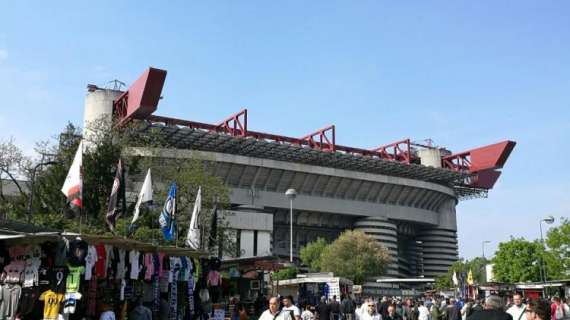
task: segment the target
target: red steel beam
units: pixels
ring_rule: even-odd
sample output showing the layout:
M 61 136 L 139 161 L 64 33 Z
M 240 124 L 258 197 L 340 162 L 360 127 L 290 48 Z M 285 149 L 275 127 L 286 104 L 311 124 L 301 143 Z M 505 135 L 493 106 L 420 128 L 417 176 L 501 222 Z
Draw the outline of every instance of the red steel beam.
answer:
M 456 171 L 464 171 L 473 173 L 477 172 L 502 168 L 516 144 L 516 142 L 507 140 L 498 143 L 447 156 L 442 158 L 442 163 L 443 167 Z
M 239 112 L 229 117 L 217 125 L 216 126 L 216 131 L 221 131 L 229 134 L 233 136 L 240 136 L 244 137 L 247 136 L 247 109 L 244 109 Z
M 411 144 L 410 139 L 406 139 L 399 141 L 376 148 L 371 150 L 380 153 L 382 158 L 410 164 L 412 159 L 411 148 Z
M 329 126 L 316 131 L 301 138 L 299 140 L 306 142 L 311 148 L 315 148 L 320 149 L 324 151 L 328 151 L 335 152 L 336 150 L 336 144 L 335 125 Z M 327 133 L 331 133 L 331 136 L 328 136 Z
M 120 124 L 124 123 L 130 119 L 145 119 L 156 111 L 166 77 L 167 71 L 150 67 L 122 94 L 115 101 L 113 105 L 114 113 Z

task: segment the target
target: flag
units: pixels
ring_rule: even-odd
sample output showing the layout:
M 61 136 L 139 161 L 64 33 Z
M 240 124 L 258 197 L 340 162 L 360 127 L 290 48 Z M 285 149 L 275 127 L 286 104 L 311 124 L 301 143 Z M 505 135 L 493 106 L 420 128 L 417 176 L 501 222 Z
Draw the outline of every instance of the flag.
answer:
M 82 199 L 82 162 L 83 142 L 81 141 L 79 145 L 70 168 L 67 176 L 61 190 L 66 197 L 67 197 L 67 201 L 70 205 L 72 209 L 79 209 L 83 208 Z
M 452 281 L 454 285 L 455 286 L 457 287 L 459 283 L 456 272 L 453 272 L 452 279 Z
M 199 187 L 195 201 L 193 210 L 187 235 L 186 240 L 186 245 L 196 250 L 200 249 L 200 231 L 198 225 L 198 217 L 200 213 L 201 209 L 201 187 Z
M 135 224 L 139 217 L 140 209 L 141 205 L 151 204 L 153 200 L 153 194 L 151 174 L 151 169 L 149 168 L 140 191 L 134 210 L 133 217 L 129 229 L 128 234 L 131 235 L 136 231 L 137 225 Z
M 169 241 L 174 239 L 175 235 L 176 227 L 176 221 L 175 217 L 176 209 L 176 182 L 172 182 L 167 198 L 162 211 L 159 218 L 159 224 L 164 236 L 165 240 Z
M 218 210 L 217 205 L 215 205 L 213 211 L 211 223 L 209 241 L 208 246 L 209 250 L 212 250 L 217 244 L 217 230 Z
M 121 159 L 119 159 L 115 176 L 111 192 L 109 199 L 108 207 L 105 219 L 107 224 L 112 232 L 114 231 L 116 222 L 120 215 L 126 211 L 126 207 L 125 190 L 123 168 Z M 121 199 L 122 204 L 120 209 L 117 209 L 117 202 Z
M 467 282 L 469 286 L 470 284 L 470 286 L 474 284 L 472 269 L 471 271 L 470 269 L 467 277 Z

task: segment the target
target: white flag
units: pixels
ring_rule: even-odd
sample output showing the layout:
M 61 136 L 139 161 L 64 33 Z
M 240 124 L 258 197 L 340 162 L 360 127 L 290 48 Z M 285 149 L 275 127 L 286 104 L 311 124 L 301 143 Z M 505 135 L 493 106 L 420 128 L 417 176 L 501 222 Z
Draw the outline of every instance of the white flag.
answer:
M 193 211 L 191 218 L 189 227 L 186 239 L 186 245 L 196 250 L 200 249 L 200 232 L 198 224 L 198 217 L 200 213 L 201 209 L 201 187 L 199 187 L 197 195 L 195 201 Z
M 133 218 L 131 224 L 134 224 L 138 220 L 139 216 L 140 208 L 141 204 L 146 203 L 152 202 L 153 198 L 153 193 L 151 175 L 151 169 L 149 168 L 140 191 L 134 210 Z
M 458 286 L 459 283 L 456 272 L 454 272 L 452 276 L 452 279 L 454 286 Z
M 83 208 L 82 199 L 82 174 L 81 170 L 82 164 L 83 141 L 80 142 L 73 161 L 61 190 L 66 197 L 72 208 Z

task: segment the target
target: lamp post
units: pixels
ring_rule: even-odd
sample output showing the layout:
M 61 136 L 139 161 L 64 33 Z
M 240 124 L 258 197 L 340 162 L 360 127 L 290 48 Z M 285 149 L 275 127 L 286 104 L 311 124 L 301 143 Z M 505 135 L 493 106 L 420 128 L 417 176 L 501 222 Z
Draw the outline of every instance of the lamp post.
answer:
M 482 240 L 482 256 L 485 260 L 485 244 L 491 243 L 492 242 L 488 240 L 484 240 L 483 242 Z
M 553 216 L 548 216 L 548 217 L 541 219 L 539 224 L 540 228 L 540 232 L 541 242 L 543 250 L 543 253 L 546 249 L 544 243 L 542 227 L 542 223 L 550 224 L 554 223 L 555 219 Z M 546 293 L 546 289 L 547 273 L 545 266 L 545 263 L 543 255 L 540 256 L 541 263 L 540 268 L 541 266 L 541 274 L 543 285 L 543 294 L 545 297 Z
M 289 198 L 290 202 L 290 263 L 293 263 L 293 201 L 296 197 L 297 193 L 296 190 L 291 188 L 286 191 L 285 195 Z

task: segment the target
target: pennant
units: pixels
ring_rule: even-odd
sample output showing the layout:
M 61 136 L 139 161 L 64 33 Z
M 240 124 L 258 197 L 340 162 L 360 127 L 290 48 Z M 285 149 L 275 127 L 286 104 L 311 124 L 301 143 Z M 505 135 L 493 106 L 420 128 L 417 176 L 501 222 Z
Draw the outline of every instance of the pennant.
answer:
M 82 163 L 83 141 L 80 141 L 79 145 L 70 168 L 61 190 L 66 197 L 67 201 L 70 205 L 72 209 L 77 210 L 83 208 L 82 199 Z
M 141 205 L 148 205 L 152 203 L 153 199 L 153 194 L 151 174 L 151 169 L 149 168 L 148 170 L 142 186 L 134 209 L 133 218 L 129 227 L 128 236 L 132 235 L 136 230 L 137 227 L 136 222 L 139 218 L 140 210 Z
M 105 219 L 107 224 L 112 232 L 114 232 L 116 222 L 120 215 L 126 211 L 126 205 L 124 179 L 123 168 L 121 159 L 119 159 L 117 166 L 116 174 L 113 183 L 112 189 L 110 194 L 108 207 Z M 117 209 L 117 203 L 120 197 L 122 200 L 122 205 L 120 209 Z
M 467 278 L 467 281 L 468 285 L 473 285 L 474 283 L 472 270 L 469 270 Z
M 174 181 L 171 185 L 167 198 L 162 211 L 159 218 L 159 224 L 164 236 L 165 240 L 171 241 L 175 238 L 176 222 L 175 216 L 176 210 L 176 184 Z
M 198 219 L 201 209 L 201 187 L 199 187 L 195 201 L 193 210 L 187 235 L 186 240 L 186 245 L 196 250 L 200 250 L 200 230 L 198 224 Z

